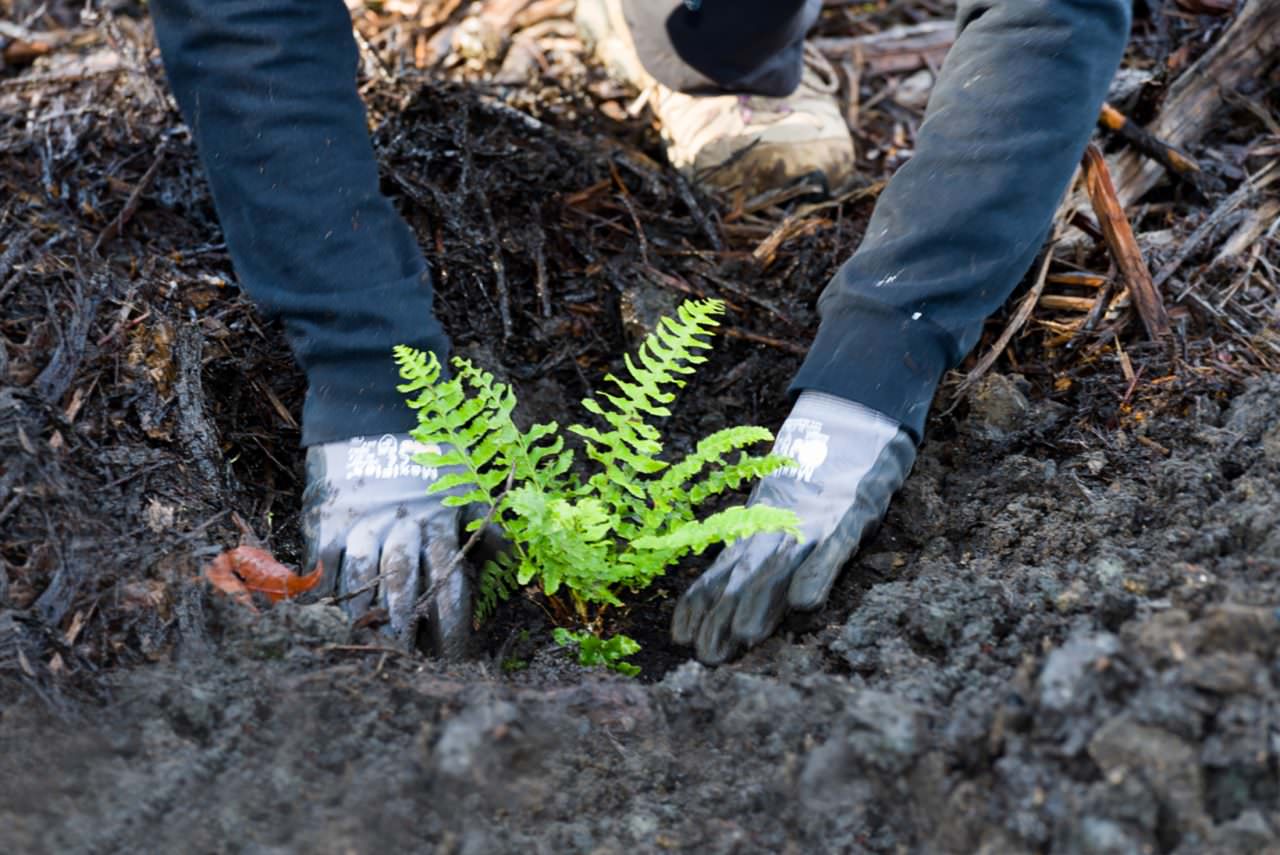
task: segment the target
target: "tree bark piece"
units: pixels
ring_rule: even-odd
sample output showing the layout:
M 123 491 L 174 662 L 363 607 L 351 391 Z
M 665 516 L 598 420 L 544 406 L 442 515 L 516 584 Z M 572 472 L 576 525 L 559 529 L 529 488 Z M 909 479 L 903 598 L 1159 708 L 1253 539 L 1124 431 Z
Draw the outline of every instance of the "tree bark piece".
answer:
M 1171 87 L 1157 118 L 1146 130 L 1155 137 L 1172 146 L 1185 148 L 1202 136 L 1221 107 L 1225 104 L 1224 93 L 1233 90 L 1244 81 L 1255 78 L 1280 50 L 1280 0 L 1247 0 L 1235 19 L 1209 51 L 1183 73 Z M 1163 174 L 1162 167 L 1133 152 L 1124 152 L 1115 159 L 1111 170 L 1121 207 L 1128 207 L 1158 183 Z
M 1083 166 L 1086 188 L 1107 245 L 1133 296 L 1134 303 L 1150 338 L 1157 339 L 1169 333 L 1169 323 L 1163 302 L 1156 288 L 1116 193 L 1104 158 L 1096 146 L 1089 144 L 1083 160 Z
M 915 25 L 894 27 L 883 31 L 862 36 L 812 39 L 813 45 L 834 60 L 852 60 L 860 62 L 867 73 L 876 74 L 912 71 L 924 67 L 938 67 L 955 39 L 955 24 L 949 20 L 923 22 Z
M 1222 245 L 1212 262 L 1211 266 L 1221 265 L 1247 253 L 1264 234 L 1274 234 L 1280 224 L 1280 200 L 1272 199 L 1264 202 L 1257 208 L 1249 212 L 1243 222 Z
M 1280 177 L 1280 172 L 1276 172 L 1274 163 L 1245 181 L 1231 194 L 1220 202 L 1213 212 L 1188 236 L 1180 244 L 1178 250 L 1155 275 L 1154 282 L 1157 287 L 1164 284 L 1179 268 L 1209 237 L 1226 217 L 1241 206 L 1255 194 L 1265 189 Z

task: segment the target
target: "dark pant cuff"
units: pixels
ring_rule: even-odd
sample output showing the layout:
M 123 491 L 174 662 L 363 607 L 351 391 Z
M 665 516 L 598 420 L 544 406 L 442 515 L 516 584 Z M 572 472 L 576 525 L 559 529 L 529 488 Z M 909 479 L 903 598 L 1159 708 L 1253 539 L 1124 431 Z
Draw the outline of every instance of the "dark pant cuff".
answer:
M 816 390 L 864 405 L 895 420 L 919 442 L 936 388 L 945 370 L 954 361 L 949 334 L 928 320 L 873 301 L 858 300 L 826 312 L 809 353 L 791 385 L 790 391 Z

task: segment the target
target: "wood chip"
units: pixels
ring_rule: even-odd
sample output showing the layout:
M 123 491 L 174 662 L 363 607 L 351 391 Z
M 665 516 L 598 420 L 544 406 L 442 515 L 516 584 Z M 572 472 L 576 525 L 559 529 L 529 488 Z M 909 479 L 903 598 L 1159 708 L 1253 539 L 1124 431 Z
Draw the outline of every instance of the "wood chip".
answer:
M 1086 150 L 1083 162 L 1086 189 L 1108 247 L 1133 296 L 1136 307 L 1148 334 L 1154 340 L 1169 333 L 1169 324 L 1166 310 L 1135 239 L 1131 227 L 1118 199 L 1104 158 L 1096 146 L 1090 144 Z
M 1095 302 L 1095 298 L 1050 294 L 1044 294 L 1038 301 L 1039 306 L 1046 309 L 1082 312 L 1087 312 L 1091 310 Z

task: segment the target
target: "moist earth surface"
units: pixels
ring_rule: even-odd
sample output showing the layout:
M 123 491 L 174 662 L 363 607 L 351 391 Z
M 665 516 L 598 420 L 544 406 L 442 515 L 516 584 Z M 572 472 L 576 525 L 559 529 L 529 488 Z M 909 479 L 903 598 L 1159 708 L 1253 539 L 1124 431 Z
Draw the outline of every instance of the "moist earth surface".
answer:
M 189 594 L 170 661 L 108 674 L 105 702 L 58 721 L 36 700 L 6 707 L 0 720 L 0 824 L 8 851 L 376 851 L 397 848 L 446 851 L 957 852 L 1263 852 L 1277 847 L 1280 680 L 1280 377 L 1255 380 L 1232 399 L 1204 395 L 1145 437 L 1075 449 L 1055 441 L 1069 421 L 1061 406 L 1028 398 L 1015 377 L 995 375 L 980 389 L 969 412 L 928 443 L 881 530 L 848 568 L 824 612 L 792 620 L 778 636 L 732 665 L 711 669 L 688 660 L 648 683 L 579 669 L 549 643 L 533 651 L 530 667 L 507 676 L 495 661 L 450 667 L 429 659 L 350 647 L 350 626 L 331 606 L 286 604 L 256 617 L 202 594 Z

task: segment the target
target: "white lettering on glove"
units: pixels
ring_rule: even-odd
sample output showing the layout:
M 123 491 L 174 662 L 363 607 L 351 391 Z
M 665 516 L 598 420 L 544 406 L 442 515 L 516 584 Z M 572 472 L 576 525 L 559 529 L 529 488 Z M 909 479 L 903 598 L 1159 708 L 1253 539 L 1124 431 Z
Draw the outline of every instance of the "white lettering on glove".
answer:
M 797 464 L 776 470 L 778 475 L 793 478 L 805 483 L 811 483 L 818 468 L 827 458 L 830 436 L 823 431 L 823 423 L 814 420 L 798 418 L 791 418 L 786 421 L 780 430 L 775 446 L 775 453 L 791 458 Z
M 441 453 L 440 446 L 423 444 L 408 438 L 400 439 L 390 433 L 379 437 L 354 437 L 347 444 L 345 479 L 351 481 L 363 478 L 386 479 L 405 477 L 414 477 L 433 482 L 439 476 L 436 468 L 423 466 L 412 459 L 421 452 Z

